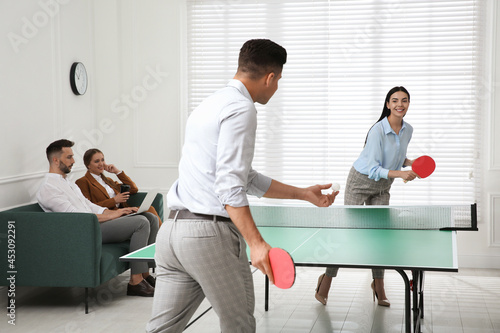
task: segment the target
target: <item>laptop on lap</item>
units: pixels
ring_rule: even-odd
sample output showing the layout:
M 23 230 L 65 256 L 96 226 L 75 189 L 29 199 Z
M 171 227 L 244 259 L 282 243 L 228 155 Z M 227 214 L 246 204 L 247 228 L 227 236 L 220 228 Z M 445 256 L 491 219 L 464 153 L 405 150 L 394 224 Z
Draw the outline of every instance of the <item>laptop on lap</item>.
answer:
M 144 199 L 141 204 L 137 212 L 126 215 L 127 216 L 133 216 L 148 211 L 148 210 L 152 204 L 157 195 L 158 191 L 149 191 Z

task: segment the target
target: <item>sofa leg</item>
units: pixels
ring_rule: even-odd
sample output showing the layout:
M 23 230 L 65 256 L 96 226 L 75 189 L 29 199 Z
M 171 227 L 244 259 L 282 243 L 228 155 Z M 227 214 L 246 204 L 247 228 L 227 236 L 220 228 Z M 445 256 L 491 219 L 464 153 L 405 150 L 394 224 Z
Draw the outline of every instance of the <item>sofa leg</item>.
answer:
M 85 288 L 85 314 L 88 314 L 88 288 Z

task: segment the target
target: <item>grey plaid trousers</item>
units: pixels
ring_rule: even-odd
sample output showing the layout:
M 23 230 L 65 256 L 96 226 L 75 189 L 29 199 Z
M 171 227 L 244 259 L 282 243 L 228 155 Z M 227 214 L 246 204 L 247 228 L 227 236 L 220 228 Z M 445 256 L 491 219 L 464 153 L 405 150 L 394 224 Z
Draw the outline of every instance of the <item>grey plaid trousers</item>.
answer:
M 168 219 L 161 227 L 157 236 L 155 257 L 157 276 L 153 303 L 152 316 L 146 328 L 148 332 L 182 332 L 202 301 L 206 297 L 219 317 L 221 332 L 252 333 L 257 329 L 254 314 L 255 301 L 253 281 L 246 251 L 246 243 L 235 225 L 231 222 L 220 222 L 197 220 L 180 220 Z
M 390 197 L 389 191 L 394 180 L 393 178 L 385 179 L 381 179 L 377 181 L 368 178 L 368 176 L 360 173 L 353 167 L 351 167 L 346 184 L 344 196 L 344 205 L 389 205 Z M 339 267 L 329 266 L 326 270 L 326 275 L 332 277 L 338 276 L 337 275 Z M 372 269 L 372 278 L 384 278 L 384 269 Z

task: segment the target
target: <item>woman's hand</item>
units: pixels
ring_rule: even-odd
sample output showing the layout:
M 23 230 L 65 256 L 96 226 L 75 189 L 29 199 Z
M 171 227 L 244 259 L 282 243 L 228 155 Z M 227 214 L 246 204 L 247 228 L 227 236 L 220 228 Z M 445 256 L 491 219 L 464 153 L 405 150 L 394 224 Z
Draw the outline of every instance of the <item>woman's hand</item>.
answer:
M 125 207 L 127 208 L 123 208 L 116 210 L 121 213 L 121 217 L 122 216 L 137 212 L 138 210 L 138 208 L 136 207 Z
M 116 194 L 116 197 L 115 195 L 114 199 L 117 204 L 119 203 L 123 203 L 127 202 L 130 196 L 130 192 L 124 192 L 122 193 Z
M 114 210 L 105 209 L 102 214 L 96 214 L 97 218 L 100 223 L 115 219 L 120 217 L 126 215 L 137 212 L 139 208 L 135 207 L 129 207 L 125 208 Z
M 108 172 L 112 173 L 117 174 L 121 172 L 122 171 L 115 166 L 116 165 L 110 164 L 104 164 L 104 170 L 106 170 Z
M 416 159 L 411 160 L 409 159 L 405 159 L 404 163 L 403 164 L 404 167 L 407 167 L 412 166 L 412 165 L 415 160 Z
M 414 180 L 414 179 L 419 176 L 413 171 L 411 170 L 407 171 L 400 171 L 401 175 L 400 177 L 406 182 Z

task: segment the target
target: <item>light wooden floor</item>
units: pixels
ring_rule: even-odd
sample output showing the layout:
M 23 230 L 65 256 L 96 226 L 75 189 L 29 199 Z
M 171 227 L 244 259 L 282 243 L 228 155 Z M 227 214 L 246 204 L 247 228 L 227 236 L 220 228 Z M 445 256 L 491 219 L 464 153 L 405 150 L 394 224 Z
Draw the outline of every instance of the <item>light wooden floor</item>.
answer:
M 386 292 L 392 305 L 388 308 L 377 306 L 373 301 L 370 287 L 371 270 L 341 269 L 338 277 L 334 279 L 327 307 L 314 300 L 314 291 L 318 277 L 324 270 L 319 268 L 302 268 L 298 267 L 296 284 L 289 290 L 281 290 L 271 286 L 270 311 L 264 312 L 264 277 L 259 271 L 254 274 L 256 305 L 257 332 L 309 332 L 313 333 L 328 332 L 403 332 L 403 280 L 397 272 L 386 271 Z M 9 325 L 6 313 L 0 317 L 0 332 L 143 332 L 150 315 L 152 298 L 130 297 L 125 296 L 128 273 L 124 274 L 91 291 L 90 314 L 84 315 L 83 288 L 43 288 L 21 287 L 16 290 L 16 326 Z M 423 332 L 445 332 L 462 333 L 500 332 L 500 270 L 460 269 L 460 273 L 447 273 L 427 272 L 425 283 L 425 314 Z M 219 333 L 218 317 L 211 310 L 184 332 Z M 6 311 L 7 289 L 3 286 L 0 290 L 0 305 Z M 205 301 L 197 312 L 201 313 L 210 306 Z

